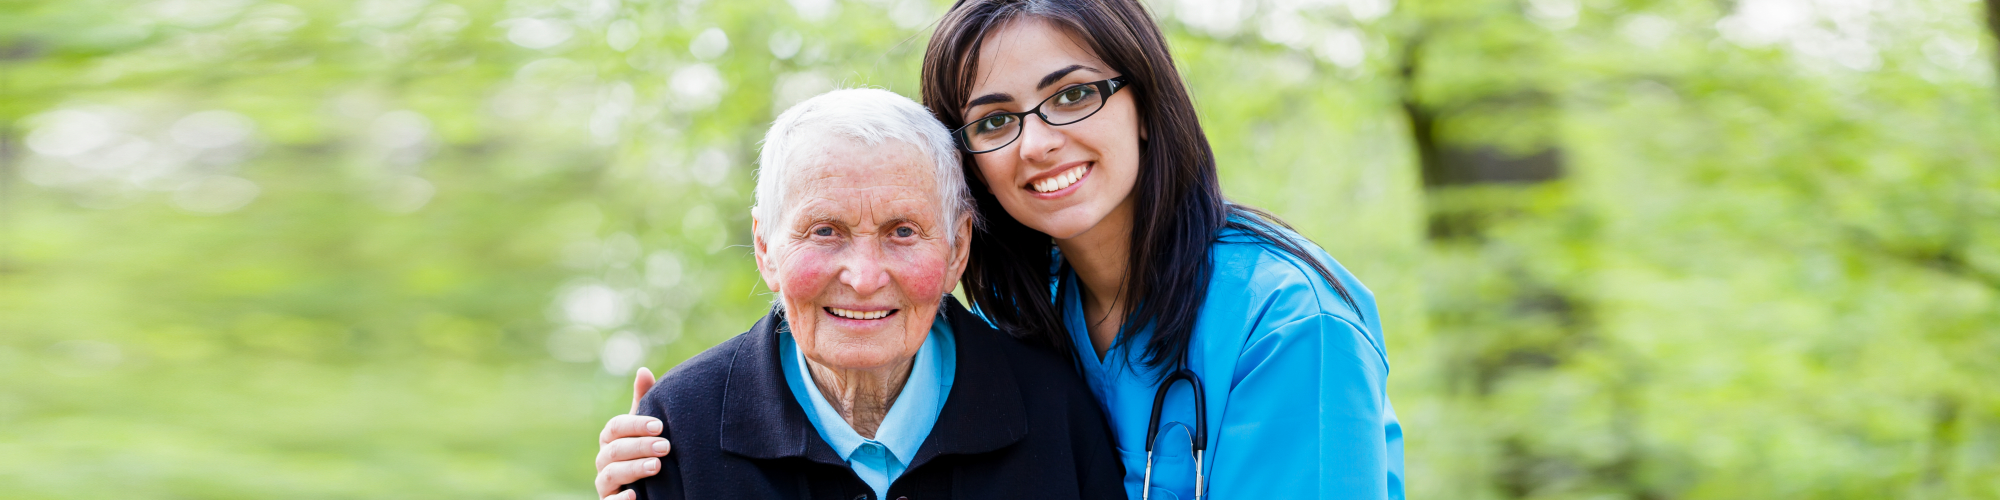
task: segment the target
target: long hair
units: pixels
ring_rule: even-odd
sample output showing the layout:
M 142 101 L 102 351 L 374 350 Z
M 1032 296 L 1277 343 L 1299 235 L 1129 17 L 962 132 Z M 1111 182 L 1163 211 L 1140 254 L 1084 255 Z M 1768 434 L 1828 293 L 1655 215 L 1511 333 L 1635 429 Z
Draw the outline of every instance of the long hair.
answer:
M 1145 347 L 1144 363 L 1151 366 L 1184 366 L 1211 272 L 1210 245 L 1226 227 L 1247 231 L 1307 263 L 1353 305 L 1352 297 L 1331 272 L 1300 242 L 1277 229 L 1290 227 L 1266 212 L 1227 202 L 1221 192 L 1213 153 L 1197 119 L 1196 111 L 1155 21 L 1137 0 L 959 0 L 940 22 L 928 45 L 922 67 L 922 100 L 948 129 L 965 123 L 960 107 L 967 100 L 978 73 L 977 55 L 989 32 L 1015 20 L 1030 17 L 1047 21 L 1070 34 L 1117 72 L 1128 78 L 1148 140 L 1142 142 L 1134 196 L 1134 217 L 1124 293 L 1134 306 L 1122 322 L 1118 343 L 1127 342 L 1129 333 L 1151 326 L 1154 334 Z M 971 300 L 1004 332 L 1075 355 L 1051 281 L 1062 272 L 1052 262 L 1053 239 L 1009 216 L 978 173 L 974 156 L 961 152 L 977 208 L 987 224 L 974 232 L 963 284 Z

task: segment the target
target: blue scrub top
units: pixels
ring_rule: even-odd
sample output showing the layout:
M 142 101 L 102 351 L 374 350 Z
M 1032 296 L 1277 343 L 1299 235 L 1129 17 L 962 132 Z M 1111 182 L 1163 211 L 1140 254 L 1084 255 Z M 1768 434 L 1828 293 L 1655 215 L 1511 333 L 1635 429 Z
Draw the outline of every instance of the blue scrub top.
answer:
M 1206 393 L 1208 446 L 1204 460 L 1207 497 L 1225 499 L 1290 498 L 1349 499 L 1403 499 L 1402 432 L 1384 388 L 1389 368 L 1373 294 L 1315 244 L 1285 230 L 1336 275 L 1355 302 L 1352 306 L 1306 263 L 1253 235 L 1233 229 L 1225 231 L 1211 246 L 1212 274 L 1190 348 L 1189 368 L 1201 378 Z M 1147 460 L 1143 444 L 1160 373 L 1143 365 L 1144 349 L 1152 331 L 1130 332 L 1100 360 L 1089 339 L 1074 274 L 1059 277 L 1066 304 L 1064 313 L 1086 382 L 1106 409 L 1126 471 L 1125 482 L 1130 499 L 1140 499 Z M 1151 499 L 1193 499 L 1194 467 L 1187 428 L 1195 422 L 1189 386 L 1180 382 L 1168 393 L 1155 446 Z

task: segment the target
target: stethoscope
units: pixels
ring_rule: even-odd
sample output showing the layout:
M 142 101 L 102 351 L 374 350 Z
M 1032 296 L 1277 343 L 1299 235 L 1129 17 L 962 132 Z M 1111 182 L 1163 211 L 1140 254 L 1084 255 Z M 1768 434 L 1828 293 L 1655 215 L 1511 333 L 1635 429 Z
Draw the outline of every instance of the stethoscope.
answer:
M 1192 388 L 1196 423 L 1191 432 L 1191 449 L 1195 467 L 1194 500 L 1200 500 L 1203 496 L 1204 475 L 1203 470 L 1203 456 L 1206 446 L 1205 393 L 1199 378 L 1190 369 L 1182 368 L 1169 375 L 1162 380 L 1154 398 L 1145 441 L 1146 461 L 1142 491 L 1142 500 L 1150 500 L 1154 442 L 1159 431 L 1162 408 L 1169 390 L 1176 381 L 1186 380 Z

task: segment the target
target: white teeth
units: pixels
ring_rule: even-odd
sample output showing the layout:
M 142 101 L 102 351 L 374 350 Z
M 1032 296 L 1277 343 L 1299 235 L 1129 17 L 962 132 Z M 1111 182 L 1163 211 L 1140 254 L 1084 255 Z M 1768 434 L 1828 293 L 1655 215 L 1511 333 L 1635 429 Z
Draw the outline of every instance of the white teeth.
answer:
M 1087 170 L 1087 166 L 1079 166 L 1059 175 L 1036 182 L 1032 186 L 1035 191 L 1045 193 L 1057 191 L 1069 187 L 1079 180 Z
M 839 308 L 827 307 L 826 309 L 837 316 L 849 319 L 867 320 L 878 319 L 886 316 L 895 311 L 893 310 L 875 311 L 869 312 L 850 310 Z

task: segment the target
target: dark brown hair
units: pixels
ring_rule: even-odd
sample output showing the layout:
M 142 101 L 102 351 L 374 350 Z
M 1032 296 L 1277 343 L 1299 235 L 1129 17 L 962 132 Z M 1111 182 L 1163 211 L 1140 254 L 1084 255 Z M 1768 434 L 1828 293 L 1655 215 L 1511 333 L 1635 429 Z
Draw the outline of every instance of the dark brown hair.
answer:
M 1156 23 L 1137 0 L 959 0 L 941 20 L 927 47 L 922 69 L 922 100 L 948 129 L 965 124 L 962 108 L 978 75 L 977 56 L 989 32 L 1019 18 L 1041 19 L 1067 32 L 1129 81 L 1145 133 L 1134 191 L 1134 217 L 1124 294 L 1135 306 L 1122 323 L 1118 342 L 1151 324 L 1154 334 L 1146 347 L 1146 365 L 1184 366 L 1198 313 L 1208 293 L 1210 243 L 1226 228 L 1240 229 L 1261 238 L 1310 265 L 1352 305 L 1354 301 L 1334 275 L 1295 238 L 1282 233 L 1283 222 L 1263 211 L 1227 202 L 1221 193 L 1214 157 L 1188 93 Z M 1075 354 L 1051 282 L 1064 271 L 1052 265 L 1052 238 L 1010 217 L 987 187 L 971 154 L 960 153 L 984 226 L 975 230 L 963 283 L 971 301 L 996 325 L 1014 336 L 1049 345 L 1063 353 Z

